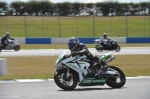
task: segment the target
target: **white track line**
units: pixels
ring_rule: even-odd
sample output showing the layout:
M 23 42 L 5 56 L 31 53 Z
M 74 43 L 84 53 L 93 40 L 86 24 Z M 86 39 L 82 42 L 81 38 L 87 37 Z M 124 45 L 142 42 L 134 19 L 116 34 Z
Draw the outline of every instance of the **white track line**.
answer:
M 18 79 L 16 80 L 0 80 L 0 83 L 9 83 L 22 82 L 42 82 L 49 81 L 53 81 L 55 79 Z M 126 77 L 126 79 L 150 79 L 150 76 L 138 76 L 136 77 Z

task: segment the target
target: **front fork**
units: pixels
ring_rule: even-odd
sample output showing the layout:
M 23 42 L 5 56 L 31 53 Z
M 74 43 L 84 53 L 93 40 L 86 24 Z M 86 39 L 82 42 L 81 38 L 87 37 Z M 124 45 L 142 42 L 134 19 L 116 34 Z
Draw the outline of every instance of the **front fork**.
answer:
M 60 73 L 64 73 L 65 74 L 65 78 L 69 78 L 70 74 L 70 70 L 67 66 L 66 68 L 61 68 L 58 70 Z
M 63 74 L 65 75 L 60 75 L 62 76 L 60 77 L 66 81 L 69 81 L 70 77 L 70 70 L 67 66 L 67 68 L 62 68 L 58 70 L 60 74 L 64 73 Z
M 66 77 L 68 79 L 70 75 L 70 70 L 71 69 L 67 68 L 67 72 Z

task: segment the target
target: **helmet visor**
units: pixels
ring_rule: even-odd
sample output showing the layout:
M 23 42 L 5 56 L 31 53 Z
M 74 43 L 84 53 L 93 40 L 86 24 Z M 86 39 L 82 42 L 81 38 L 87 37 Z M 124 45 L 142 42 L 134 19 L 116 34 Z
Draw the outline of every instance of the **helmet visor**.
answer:
M 73 43 L 68 43 L 68 46 L 70 50 L 76 45 Z

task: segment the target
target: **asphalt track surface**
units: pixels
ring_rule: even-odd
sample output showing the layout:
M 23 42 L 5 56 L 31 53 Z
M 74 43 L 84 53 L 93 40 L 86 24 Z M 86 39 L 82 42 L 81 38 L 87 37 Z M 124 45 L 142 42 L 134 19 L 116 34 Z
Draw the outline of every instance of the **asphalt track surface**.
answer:
M 142 78 L 138 77 L 139 78 L 128 78 L 124 87 L 117 89 L 113 89 L 106 85 L 102 86 L 93 86 L 83 87 L 77 86 L 75 90 L 69 91 L 65 91 L 61 89 L 55 84 L 53 80 L 45 81 L 27 82 L 19 82 L 15 81 L 5 82 L 0 82 L 0 99 L 150 99 L 150 77 L 146 77 Z
M 71 91 L 65 91 L 61 89 L 55 84 L 53 80 L 46 80 L 48 81 L 42 80 L 28 80 L 4 81 L 0 80 L 0 99 L 150 99 L 150 77 L 137 77 L 131 78 L 127 77 L 127 80 L 125 85 L 121 88 L 117 89 L 113 89 L 106 85 L 102 86 L 89 86 L 83 87 L 77 86 L 75 90 Z M 40 50 L 21 50 L 17 52 L 12 50 L 5 51 L 3 50 L 0 54 L 1 57 L 6 56 L 52 56 L 57 55 L 62 51 L 67 49 L 48 49 L 46 50 L 42 49 Z M 150 54 L 150 47 L 123 47 L 120 52 L 110 51 L 97 52 L 94 48 L 90 48 L 89 50 L 94 53 L 96 54 L 107 53 L 112 53 L 116 55 L 121 54 Z
M 67 49 L 42 49 L 34 50 L 36 49 L 32 49 L 28 50 L 22 50 L 18 51 L 10 50 L 2 50 L 2 52 L 0 54 L 1 58 L 3 56 L 55 56 L 59 55 L 62 51 L 66 50 L 70 51 Z M 122 47 L 120 52 L 110 51 L 105 51 L 99 52 L 94 49 L 96 48 L 89 48 L 89 50 L 93 53 L 98 54 L 107 53 L 111 53 L 115 55 L 122 54 L 150 54 L 150 47 Z

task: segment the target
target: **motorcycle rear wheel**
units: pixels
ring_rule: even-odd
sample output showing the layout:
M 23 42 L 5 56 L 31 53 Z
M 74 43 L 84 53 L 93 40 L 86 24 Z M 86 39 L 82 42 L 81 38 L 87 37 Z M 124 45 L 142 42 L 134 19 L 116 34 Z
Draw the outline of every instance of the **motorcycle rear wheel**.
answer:
M 120 77 L 117 78 L 121 81 L 119 82 L 118 83 L 116 78 L 111 78 L 113 77 L 108 78 L 107 82 L 106 83 L 107 85 L 113 88 L 121 88 L 123 85 L 124 87 L 124 85 L 126 82 L 126 78 L 124 73 L 118 68 L 114 66 L 109 66 L 109 68 L 116 70 L 119 74 Z
M 68 78 L 66 78 L 66 74 L 62 72 L 56 71 L 54 76 L 54 80 L 57 86 L 64 90 L 72 90 L 76 88 L 77 84 L 77 80 L 76 76 L 72 73 L 70 71 L 70 77 Z M 72 80 L 72 85 L 71 83 Z M 71 85 L 68 85 L 69 84 Z

